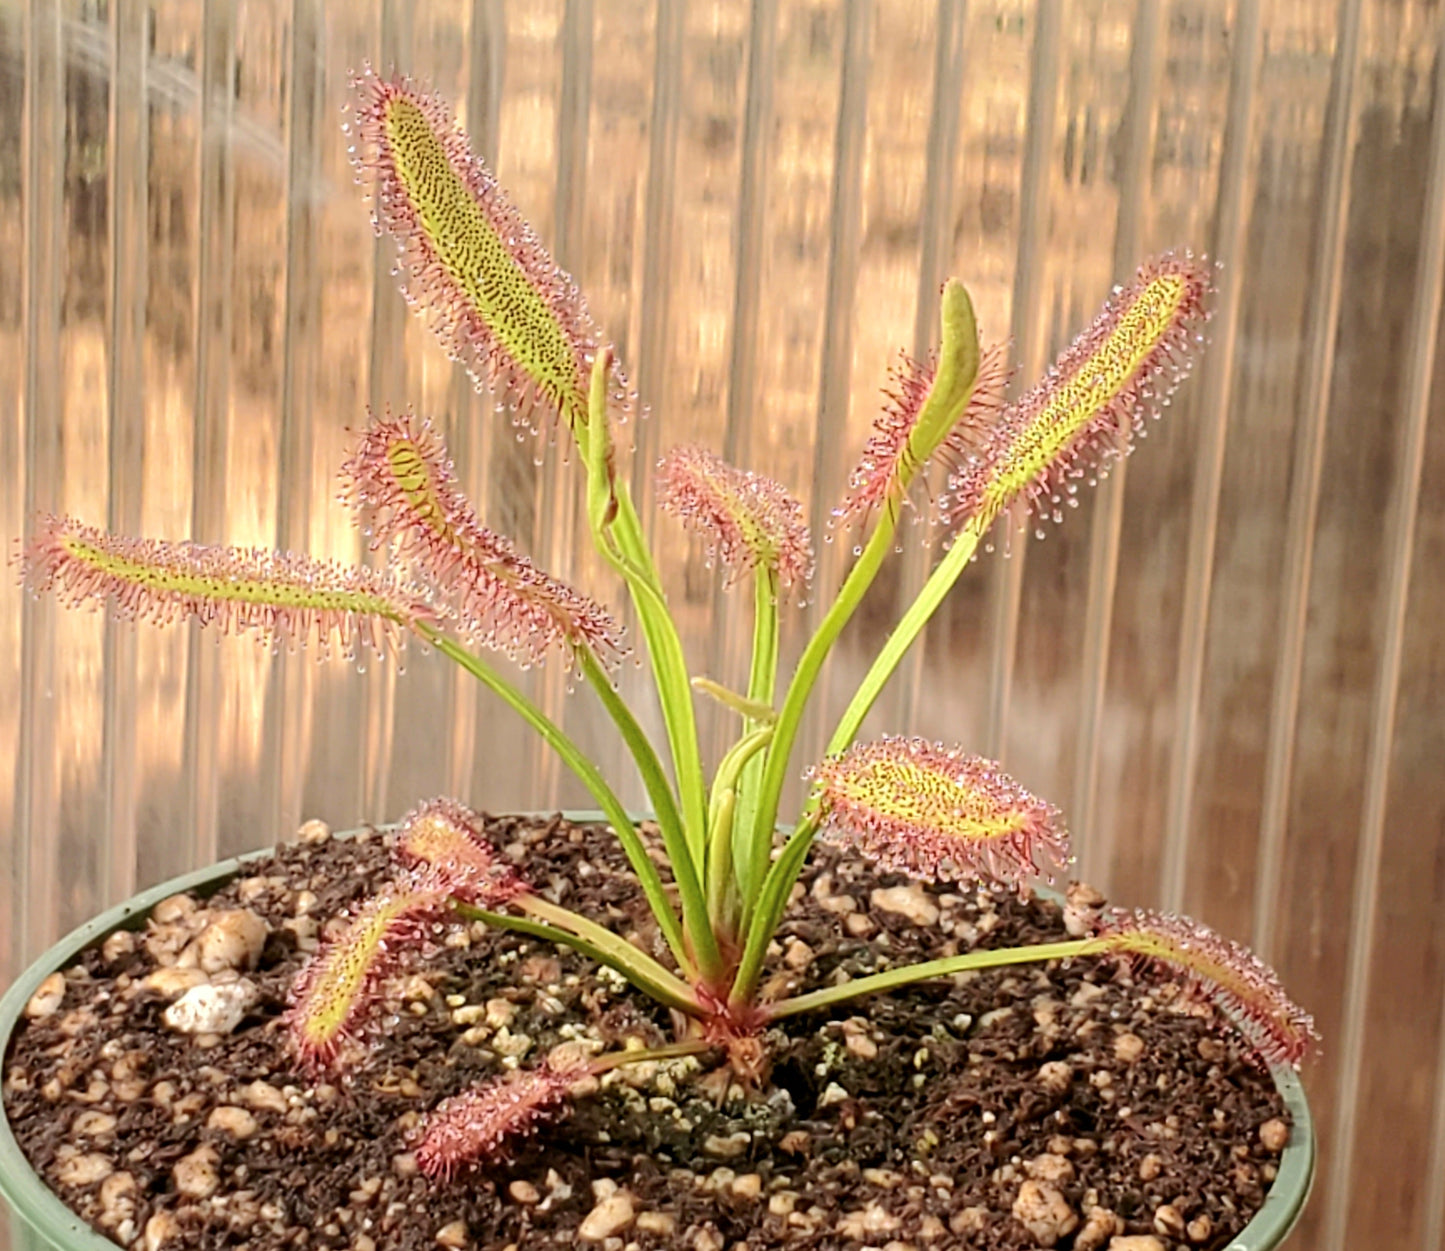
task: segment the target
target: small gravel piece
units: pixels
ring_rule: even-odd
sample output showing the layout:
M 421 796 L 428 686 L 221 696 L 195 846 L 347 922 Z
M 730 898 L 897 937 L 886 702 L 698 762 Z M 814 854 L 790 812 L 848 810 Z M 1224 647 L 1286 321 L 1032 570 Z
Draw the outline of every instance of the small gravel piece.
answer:
M 182 893 L 167 897 L 155 905 L 150 914 L 151 922 L 161 926 L 170 926 L 187 919 L 197 911 L 196 901 L 189 895 Z
M 1038 1082 L 1046 1092 L 1057 1095 L 1063 1094 L 1070 1089 L 1073 1079 L 1072 1067 L 1065 1061 L 1055 1060 L 1046 1062 L 1039 1068 L 1037 1075 Z
M 1152 1223 L 1155 1231 L 1162 1236 L 1176 1240 L 1184 1235 L 1186 1222 L 1178 1209 L 1171 1204 L 1162 1204 L 1155 1210 Z
M 63 974 L 58 971 L 52 973 L 45 978 L 26 1004 L 23 1015 L 31 1019 L 43 1019 L 55 1014 L 65 996 L 65 980 Z
M 164 967 L 147 975 L 140 984 L 143 989 L 156 993 L 168 1000 L 174 1000 L 195 987 L 206 984 L 209 980 L 208 975 L 198 968 Z
M 218 912 L 196 939 L 198 964 L 203 971 L 213 974 L 225 969 L 254 968 L 264 946 L 269 929 L 266 922 L 252 910 L 243 908 Z
M 916 883 L 872 890 L 869 900 L 875 909 L 903 916 L 917 926 L 930 927 L 937 923 L 940 913 L 937 903 L 923 888 Z
M 177 1191 L 190 1198 L 203 1199 L 214 1193 L 220 1183 L 217 1168 L 219 1157 L 213 1148 L 204 1144 L 178 1160 L 172 1170 L 172 1177 Z
M 1083 1227 L 1076 1236 L 1073 1246 L 1073 1251 L 1096 1251 L 1123 1228 L 1122 1222 L 1113 1211 L 1102 1207 L 1095 1206 L 1088 1209 Z
M 461 1220 L 456 1220 L 445 1225 L 438 1230 L 435 1236 L 435 1242 L 441 1246 L 455 1249 L 465 1247 L 468 1241 L 468 1229 L 466 1223 Z
M 1272 1118 L 1261 1125 L 1258 1132 L 1261 1144 L 1270 1152 L 1282 1152 L 1289 1141 L 1289 1128 L 1283 1120 L 1278 1118 Z
M 1079 1225 L 1079 1219 L 1061 1192 L 1049 1184 L 1030 1179 L 1024 1182 L 1012 1207 L 1013 1215 L 1042 1247 L 1053 1247 L 1060 1238 L 1072 1232 Z
M 254 1110 L 284 1114 L 288 1109 L 287 1100 L 280 1090 L 266 1082 L 257 1079 L 241 1089 L 239 1093 L 242 1101 Z
M 142 1238 L 143 1251 L 159 1251 L 169 1243 L 178 1238 L 181 1232 L 180 1226 L 174 1215 L 164 1209 L 153 1214 L 147 1221 Z
M 230 1105 L 221 1105 L 212 1110 L 207 1120 L 207 1128 L 224 1132 L 237 1140 L 248 1139 L 256 1133 L 258 1126 L 255 1116 L 245 1109 Z
M 618 1234 L 632 1225 L 635 1215 L 632 1197 L 626 1190 L 619 1190 L 602 1198 L 585 1217 L 578 1228 L 578 1237 L 585 1241 L 598 1242 Z
M 326 843 L 330 839 L 331 831 L 326 822 L 313 818 L 303 823 L 299 828 L 297 834 L 297 841 L 304 845 L 317 845 Z
M 1025 1163 L 1024 1167 L 1027 1174 L 1034 1179 L 1057 1186 L 1067 1184 L 1074 1179 L 1075 1169 L 1072 1163 L 1061 1154 L 1045 1154 Z
M 1142 1039 L 1137 1035 L 1131 1032 L 1125 1032 L 1114 1039 L 1113 1049 L 1115 1058 L 1125 1065 L 1131 1065 L 1137 1062 L 1145 1052 L 1145 1045 Z
M 81 1187 L 90 1186 L 102 1181 L 114 1171 L 113 1163 L 104 1155 L 97 1153 L 81 1153 L 59 1160 L 55 1170 L 56 1177 L 62 1185 Z

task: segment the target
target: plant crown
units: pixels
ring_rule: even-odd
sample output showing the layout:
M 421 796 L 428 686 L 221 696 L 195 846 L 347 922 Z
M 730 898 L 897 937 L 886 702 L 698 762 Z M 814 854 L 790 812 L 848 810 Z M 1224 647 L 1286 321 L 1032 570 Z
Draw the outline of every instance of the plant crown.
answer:
M 980 345 L 970 298 L 957 280 L 942 287 L 940 345 L 930 362 L 902 361 L 834 521 L 860 530 L 858 553 L 784 685 L 779 676 L 781 607 L 813 578 L 813 548 L 801 504 L 785 486 L 696 447 L 674 448 L 657 467 L 660 507 L 702 537 L 711 557 L 752 587 L 754 653 L 742 689 L 690 675 L 656 564 L 613 450 L 613 428 L 635 400 L 574 283 L 553 262 L 436 96 L 366 68 L 354 76 L 349 129 L 378 230 L 396 241 L 402 293 L 425 315 L 444 348 L 534 431 L 547 419 L 575 443 L 593 543 L 627 588 L 653 679 L 666 742 L 659 747 L 614 687 L 610 671 L 623 651 L 621 628 L 605 607 L 545 572 L 481 521 L 459 487 L 439 432 L 413 415 L 373 414 L 343 470 L 344 495 L 390 558 L 386 574 L 296 556 L 108 535 L 68 519 L 40 519 L 26 557 L 32 584 L 162 623 L 187 616 L 279 640 L 391 650 L 408 633 L 463 666 L 523 718 L 579 777 L 608 818 L 652 908 L 669 960 L 542 896 L 486 842 L 478 818 L 456 802 L 436 799 L 413 810 L 397 834 L 395 883 L 358 906 L 302 972 L 293 990 L 288 1026 L 299 1063 L 315 1071 L 352 1070 L 387 975 L 424 948 L 439 923 L 483 921 L 566 944 L 611 968 L 676 1013 L 680 1037 L 672 1047 L 550 1064 L 481 1085 L 441 1103 L 418 1129 L 418 1161 L 439 1177 L 491 1158 L 614 1064 L 725 1048 L 734 1071 L 757 1078 L 765 1068 L 768 1023 L 932 978 L 1013 963 L 1107 954 L 1160 971 L 1226 1009 L 1264 1060 L 1298 1064 L 1311 1048 L 1314 1028 L 1267 968 L 1242 948 L 1190 921 L 1146 913 L 1103 914 L 1076 940 L 1010 950 L 974 950 L 778 1000 L 758 993 L 768 948 L 815 836 L 914 877 L 1026 887 L 1069 862 L 1062 815 L 984 758 L 914 738 L 855 743 L 863 717 L 997 519 L 1012 527 L 1058 509 L 1127 450 L 1189 370 L 1204 340 L 1210 269 L 1186 252 L 1146 262 L 1036 385 L 1006 404 L 1008 344 Z M 900 518 L 929 462 L 941 463 L 949 485 L 933 503 L 951 541 L 848 703 L 786 841 L 774 840 L 801 719 L 827 656 L 895 545 Z M 671 887 L 602 772 L 483 651 L 523 664 L 570 663 L 612 719 L 636 765 L 658 824 Z M 740 716 L 740 733 L 708 779 L 699 749 L 693 690 L 712 694 Z

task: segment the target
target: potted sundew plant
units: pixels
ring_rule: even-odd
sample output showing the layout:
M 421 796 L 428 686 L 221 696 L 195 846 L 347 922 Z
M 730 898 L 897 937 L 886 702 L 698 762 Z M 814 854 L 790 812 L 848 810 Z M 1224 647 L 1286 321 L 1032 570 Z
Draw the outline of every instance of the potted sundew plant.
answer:
M 1038 383 L 1008 403 L 1006 344 L 981 345 L 965 287 L 945 284 L 936 358 L 900 366 L 835 517 L 859 542 L 841 587 L 811 587 L 814 542 L 788 489 L 696 446 L 672 449 L 657 467 L 658 499 L 752 595 L 754 644 L 747 674 L 693 677 L 613 440 L 635 396 L 581 296 L 510 203 L 437 97 L 368 70 L 357 74 L 348 125 L 379 230 L 396 239 L 402 288 L 450 353 L 536 431 L 555 424 L 585 479 L 587 524 L 597 551 L 628 591 L 665 734 L 655 743 L 614 683 L 627 643 L 612 611 L 535 565 L 467 502 L 436 427 L 411 413 L 372 413 L 342 470 L 343 493 L 388 561 L 382 571 L 297 556 L 119 536 L 64 518 L 37 519 L 25 569 L 35 590 L 160 624 L 191 618 L 278 644 L 390 653 L 409 640 L 464 667 L 544 740 L 596 800 L 592 821 L 484 817 L 447 798 L 421 803 L 394 829 L 335 840 L 314 828 L 272 858 L 226 867 L 136 913 L 137 933 L 110 918 L 77 964 L 32 975 L 5 1069 L 6 1108 L 36 1171 L 110 1239 L 156 1251 L 172 1246 L 659 1246 L 1060 1246 L 1080 1249 L 1272 1244 L 1302 1201 L 1307 1165 L 1271 1232 L 1234 1244 L 1276 1176 L 1291 1124 L 1273 1082 L 1311 1051 L 1313 1024 L 1246 949 L 1185 918 L 1109 908 L 1086 885 L 1035 895 L 1070 864 L 1063 816 L 986 758 L 911 737 L 855 741 L 865 714 L 988 533 L 1056 510 L 1121 454 L 1189 371 L 1208 316 L 1210 270 L 1185 252 L 1143 264 Z M 846 706 L 796 812 L 781 807 L 802 720 L 823 665 L 895 545 L 905 509 L 934 511 L 951 540 Z M 649 797 L 650 820 L 635 820 L 596 764 L 520 689 L 503 662 L 568 665 L 615 725 Z M 827 603 L 791 674 L 779 673 L 780 617 L 804 589 Z M 735 713 L 738 736 L 709 773 L 699 748 L 693 701 L 701 693 Z M 915 506 L 927 465 L 943 464 L 947 490 Z

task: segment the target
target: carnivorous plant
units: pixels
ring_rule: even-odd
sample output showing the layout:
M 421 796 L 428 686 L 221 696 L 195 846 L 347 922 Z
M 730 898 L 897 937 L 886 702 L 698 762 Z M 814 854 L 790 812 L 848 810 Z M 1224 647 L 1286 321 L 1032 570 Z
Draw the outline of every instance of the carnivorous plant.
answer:
M 419 1130 L 418 1160 L 439 1176 L 494 1157 L 509 1138 L 565 1104 L 583 1080 L 622 1062 L 720 1050 L 743 1078 L 763 1073 L 768 1025 L 930 979 L 993 966 L 1106 954 L 1159 967 L 1226 1008 L 1264 1059 L 1297 1064 L 1313 1044 L 1311 1019 L 1288 999 L 1273 973 L 1242 948 L 1188 920 L 1144 912 L 1103 912 L 1074 939 L 1019 949 L 972 950 L 779 999 L 759 993 L 771 941 L 815 838 L 914 877 L 1023 887 L 1068 863 L 1062 815 L 987 759 L 912 737 L 855 742 L 864 716 L 991 529 L 1051 513 L 1122 454 L 1187 373 L 1203 341 L 1210 269 L 1185 252 L 1146 262 L 1034 386 L 1008 403 L 1007 344 L 981 345 L 968 292 L 955 280 L 941 289 L 941 339 L 933 360 L 902 362 L 834 520 L 858 533 L 856 556 L 789 675 L 779 674 L 780 617 L 814 573 L 813 546 L 799 501 L 780 483 L 733 466 L 702 447 L 673 448 L 656 469 L 660 507 L 701 536 L 734 582 L 752 586 L 752 662 L 735 687 L 692 676 L 649 543 L 614 450 L 614 432 L 637 399 L 580 294 L 509 201 L 438 97 L 367 69 L 355 75 L 348 124 L 357 171 L 370 190 L 376 228 L 396 240 L 401 288 L 451 355 L 536 431 L 553 422 L 585 478 L 586 519 L 596 550 L 626 586 L 654 684 L 665 741 L 655 742 L 613 684 L 625 646 L 619 621 L 602 605 L 542 570 L 479 517 L 460 489 L 438 430 L 410 413 L 373 413 L 343 468 L 344 494 L 390 557 L 386 572 L 284 554 L 115 536 L 63 517 L 38 520 L 25 563 L 33 585 L 159 623 L 189 617 L 276 641 L 391 652 L 409 635 L 463 667 L 525 721 L 581 780 L 611 824 L 656 920 L 662 943 L 651 951 L 538 892 L 487 843 L 476 815 L 449 799 L 422 803 L 399 827 L 394 883 L 353 910 L 340 934 L 316 951 L 294 987 L 288 1027 L 299 1063 L 315 1071 L 352 1067 L 381 983 L 439 922 L 483 922 L 577 948 L 674 1012 L 678 1039 L 669 1047 L 513 1072 L 439 1104 Z M 801 812 L 780 810 L 805 710 L 827 658 L 896 544 L 907 508 L 930 507 L 952 539 L 857 687 L 811 775 Z M 487 653 L 515 662 L 570 665 L 614 723 L 644 784 L 666 857 L 666 878 L 604 774 Z M 696 693 L 717 698 L 738 716 L 738 736 L 708 776 L 694 719 Z M 948 488 L 915 505 L 930 461 L 943 464 Z M 780 815 L 796 819 L 777 844 Z

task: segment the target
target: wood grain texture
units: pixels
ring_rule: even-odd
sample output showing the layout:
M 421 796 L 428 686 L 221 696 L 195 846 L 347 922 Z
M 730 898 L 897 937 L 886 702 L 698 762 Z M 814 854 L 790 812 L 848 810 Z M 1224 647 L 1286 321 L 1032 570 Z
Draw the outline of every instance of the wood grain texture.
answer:
M 1320 1118 L 1327 1184 L 1295 1245 L 1445 1251 L 1445 770 L 1445 387 L 1438 376 L 1445 148 L 1439 3 L 1342 0 L 870 0 L 365 0 L 139 0 L 136 6 L 0 0 L 0 544 L 9 555 L 36 510 L 57 508 L 166 537 L 293 545 L 346 561 L 364 558 L 365 541 L 334 497 L 334 473 L 368 404 L 414 405 L 445 429 L 484 517 L 563 576 L 616 603 L 618 588 L 582 542 L 574 462 L 514 433 L 404 309 L 354 186 L 340 123 L 348 69 L 362 60 L 407 67 L 447 94 L 519 205 L 581 282 L 650 412 L 623 433 L 647 516 L 652 462 L 673 444 L 698 441 L 785 481 L 823 525 L 875 414 L 894 353 L 926 351 L 937 283 L 952 273 L 969 283 L 986 338 L 1010 335 L 1030 373 L 1052 358 L 1139 256 L 1188 245 L 1226 262 L 1207 363 L 1118 477 L 1054 523 L 971 565 L 867 725 L 994 748 L 1028 788 L 1078 810 L 1084 868 L 1123 904 L 1180 906 L 1237 938 L 1258 940 L 1326 1035 L 1307 1081 Z M 7 577 L 0 600 L 0 977 L 114 897 L 203 860 L 283 838 L 299 818 L 390 819 L 438 789 L 494 811 L 583 798 L 498 709 L 426 654 L 371 672 L 184 630 L 137 631 L 30 599 Z M 736 685 L 752 626 L 744 589 L 726 606 L 701 548 L 660 515 L 649 522 L 693 667 Z M 820 743 L 939 546 L 905 525 L 902 544 L 834 655 L 805 742 Z M 525 676 L 636 806 L 645 795 L 596 704 L 561 673 Z M 814 605 L 784 611 L 783 665 L 852 558 L 852 534 L 823 543 Z M 655 733 L 643 670 L 627 664 L 618 679 Z M 702 742 L 717 752 L 730 723 L 708 708 Z

